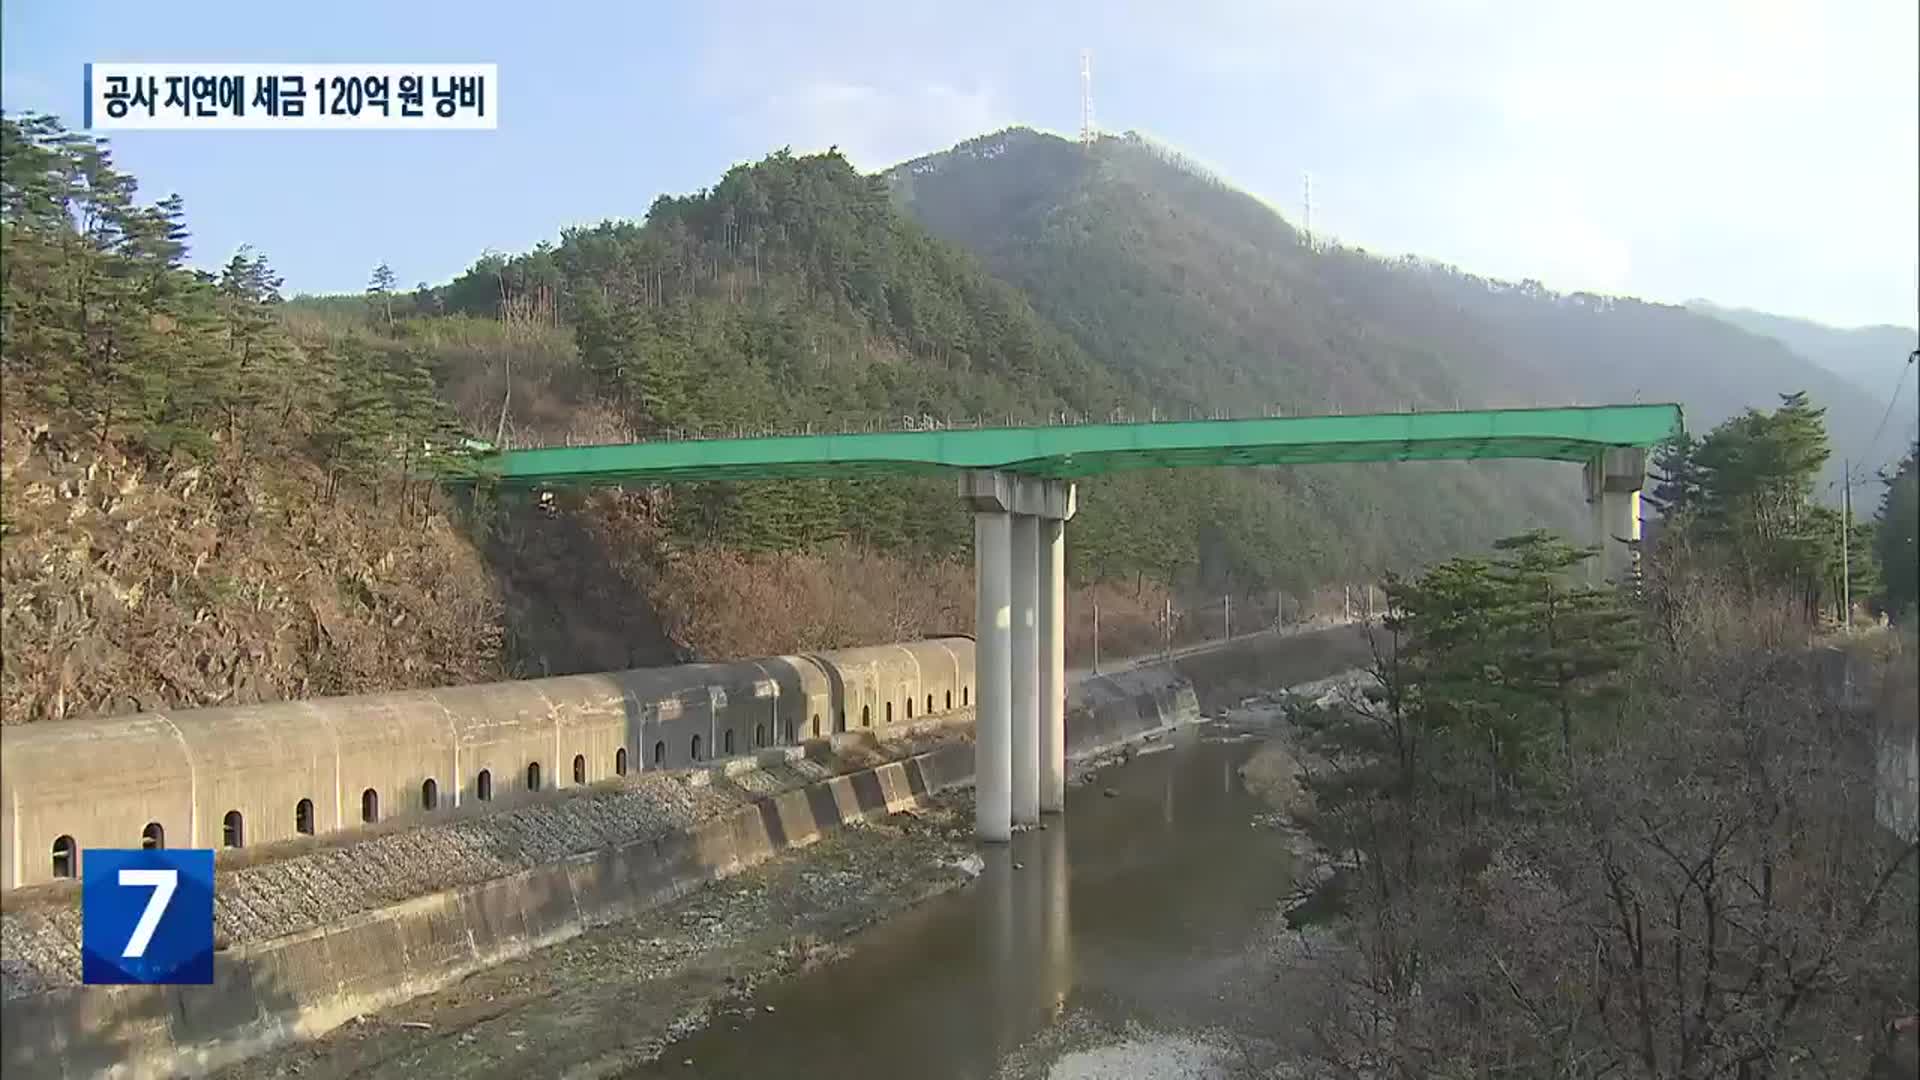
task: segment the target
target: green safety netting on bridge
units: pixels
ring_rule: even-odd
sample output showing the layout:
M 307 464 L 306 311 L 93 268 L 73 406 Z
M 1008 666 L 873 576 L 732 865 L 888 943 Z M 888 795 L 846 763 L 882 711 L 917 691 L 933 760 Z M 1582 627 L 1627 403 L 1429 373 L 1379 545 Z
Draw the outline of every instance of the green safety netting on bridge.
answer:
M 1649 447 L 1682 430 L 1682 412 L 1676 404 L 1630 405 L 1401 413 L 774 436 L 524 449 L 485 454 L 476 460 L 478 474 L 508 486 L 681 482 L 926 473 L 954 469 L 991 469 L 1040 478 L 1070 479 L 1129 469 L 1435 460 L 1532 459 L 1586 463 L 1612 448 Z

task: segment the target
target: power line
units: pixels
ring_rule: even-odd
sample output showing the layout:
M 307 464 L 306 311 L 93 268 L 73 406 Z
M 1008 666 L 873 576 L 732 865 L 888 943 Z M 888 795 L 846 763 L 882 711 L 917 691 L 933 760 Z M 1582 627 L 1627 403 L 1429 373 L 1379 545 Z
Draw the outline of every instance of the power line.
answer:
M 1907 373 L 1914 367 L 1916 359 L 1920 359 L 1920 349 L 1916 349 L 1907 355 L 1905 363 L 1901 369 L 1887 407 L 1873 435 L 1865 445 L 1866 452 L 1871 455 L 1878 444 L 1879 438 L 1898 400 L 1907 380 Z

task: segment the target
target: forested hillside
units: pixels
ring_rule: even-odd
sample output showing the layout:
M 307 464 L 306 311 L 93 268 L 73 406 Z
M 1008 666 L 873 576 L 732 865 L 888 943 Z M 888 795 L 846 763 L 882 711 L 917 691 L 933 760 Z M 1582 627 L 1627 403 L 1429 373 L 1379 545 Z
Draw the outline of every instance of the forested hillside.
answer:
M 839 155 L 795 157 L 783 153 L 733 170 L 708 193 L 656 200 L 644 224 L 614 223 L 566 232 L 557 245 L 508 258 L 490 257 L 431 298 L 439 310 L 487 318 L 543 320 L 572 328 L 583 370 L 582 401 L 610 407 L 629 433 L 901 423 L 901 419 L 1041 421 L 1055 415 L 1178 414 L 1201 403 L 1309 400 L 1260 395 L 1232 382 L 1262 375 L 1230 364 L 1209 374 L 1208 327 L 1119 311 L 1104 334 L 1062 333 L 1030 307 L 1025 297 L 894 209 L 885 179 L 858 175 Z M 1503 524 L 1564 518 L 1576 484 L 1563 474 L 1551 495 L 1517 498 L 1493 471 L 1441 466 L 1397 476 L 1387 467 L 1254 477 L 1211 474 L 1131 476 L 1087 484 L 1068 559 L 1076 581 L 1152 581 L 1207 592 L 1294 590 L 1428 558 L 1490 539 Z M 717 486 L 676 490 L 672 526 L 683 539 L 749 550 L 792 549 L 846 537 L 864 546 L 943 557 L 962 553 L 970 540 L 967 520 L 942 481 Z M 1441 401 L 1421 356 L 1355 342 L 1342 356 L 1352 409 Z M 1164 345 L 1192 362 L 1156 372 L 1135 361 Z M 1083 286 L 1125 296 L 1127 284 L 1085 276 Z M 1231 389 L 1205 400 L 1191 390 L 1215 380 Z M 484 397 L 474 396 L 472 422 L 486 423 Z M 547 429 L 526 434 L 543 442 L 563 433 Z M 1278 383 L 1313 374 L 1305 365 Z
M 453 282 L 403 289 L 390 267 L 373 267 L 366 295 L 287 299 L 266 254 L 242 249 L 214 273 L 188 268 L 185 209 L 177 198 L 145 203 L 102 143 L 28 116 L 4 120 L 2 317 L 4 321 L 4 719 L 267 699 L 844 645 L 965 629 L 971 617 L 970 526 L 947 478 L 715 485 L 566 494 L 548 504 L 482 491 L 456 504 L 435 480 L 468 467 L 471 439 L 517 446 L 759 431 L 1211 413 L 1350 411 L 1565 400 L 1563 372 L 1520 361 L 1516 325 L 1580 303 L 1304 245 L 1268 208 L 1143 145 L 1110 139 L 1095 153 L 1026 132 L 990 137 L 886 177 L 861 176 L 842 156 L 778 154 L 729 170 L 711 190 L 655 199 L 643 218 L 572 229 L 526 253 L 486 253 Z M 1068 551 L 1074 650 L 1098 594 L 1108 655 L 1161 641 L 1160 612 L 1234 593 L 1239 625 L 1273 616 L 1272 601 L 1469 550 L 1523 526 L 1571 527 L 1578 519 L 1578 470 L 1538 463 L 1132 474 L 1085 484 Z
M 1770 408 L 1782 393 L 1805 392 L 1828 411 L 1837 444 L 1829 478 L 1868 440 L 1883 410 L 1871 395 L 1781 345 L 1685 308 L 1621 298 L 1552 292 L 1536 281 L 1501 282 L 1415 258 L 1385 259 L 1337 245 L 1309 244 L 1274 210 L 1138 136 L 1101 139 L 1093 149 L 1024 129 L 1010 129 L 901 166 L 890 173 L 901 204 L 937 234 L 975 250 L 995 273 L 1023 288 L 1040 311 L 1097 355 L 1148 379 L 1159 400 L 1210 408 L 1270 403 L 1301 410 L 1659 401 L 1680 401 L 1693 428 L 1702 431 L 1748 408 Z M 1886 459 L 1900 450 L 1888 440 Z
M 176 198 L 146 204 L 102 143 L 31 116 L 4 122 L 5 416 L 5 719 L 263 699 L 664 662 L 676 656 L 810 648 L 964 629 L 970 609 L 969 524 L 947 480 L 749 484 L 568 495 L 546 507 L 488 496 L 458 509 L 437 489 L 435 474 L 464 468 L 469 438 L 524 444 L 706 432 L 889 425 L 917 417 L 1042 421 L 1068 413 L 1149 415 L 1154 401 L 1144 381 L 1099 362 L 968 257 L 897 212 L 882 179 L 860 176 L 839 155 L 777 155 L 731 171 L 712 191 L 655 201 L 644 222 L 607 222 L 515 256 L 486 255 L 453 283 L 402 290 L 389 267 L 375 268 L 366 296 L 287 302 L 266 254 L 241 250 L 217 274 L 188 268 L 185 209 Z M 1105 589 L 1109 645 L 1119 649 L 1171 586 L 1294 592 L 1375 569 L 1313 507 L 1257 497 L 1215 481 L 1146 477 L 1088 491 L 1071 558 L 1079 589 Z

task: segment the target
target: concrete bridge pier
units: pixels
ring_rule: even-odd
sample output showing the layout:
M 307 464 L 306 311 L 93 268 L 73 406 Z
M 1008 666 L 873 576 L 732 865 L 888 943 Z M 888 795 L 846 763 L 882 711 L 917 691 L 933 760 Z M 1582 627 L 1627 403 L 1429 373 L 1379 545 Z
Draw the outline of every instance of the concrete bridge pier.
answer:
M 1042 519 L 1039 524 L 1040 533 L 1039 574 L 1039 681 L 1041 746 L 1039 808 L 1044 814 L 1064 811 L 1065 786 L 1064 703 L 1066 682 L 1064 664 L 1065 597 L 1064 576 L 1064 519 Z M 1070 514 L 1073 500 L 1071 489 L 1066 499 Z
M 1012 517 L 1011 571 L 1011 689 L 1012 765 L 1011 818 L 1013 825 L 1037 825 L 1039 820 L 1041 742 L 1040 732 L 1038 606 L 1039 594 L 1039 520 L 1032 515 L 1016 514 Z
M 976 516 L 976 834 L 983 841 L 1006 842 L 1015 823 L 1036 824 L 1042 809 L 1058 810 L 1064 803 L 1064 523 L 1075 511 L 1076 488 L 1071 482 L 1037 479 L 981 469 L 961 474 L 959 492 Z
M 1600 556 L 1589 565 L 1589 578 L 1593 585 L 1626 583 L 1638 578 L 1638 544 L 1642 537 L 1640 506 L 1647 461 L 1647 450 L 1640 448 L 1612 448 L 1586 463 L 1584 471 L 1585 488 L 1591 514 L 1592 544 L 1600 549 Z

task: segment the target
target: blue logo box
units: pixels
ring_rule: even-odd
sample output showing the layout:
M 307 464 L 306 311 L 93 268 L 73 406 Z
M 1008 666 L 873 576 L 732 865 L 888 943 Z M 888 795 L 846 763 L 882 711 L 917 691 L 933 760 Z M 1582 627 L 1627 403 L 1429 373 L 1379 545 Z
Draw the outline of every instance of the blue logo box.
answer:
M 83 854 L 83 982 L 87 984 L 211 984 L 213 980 L 213 850 L 175 850 L 86 849 Z

